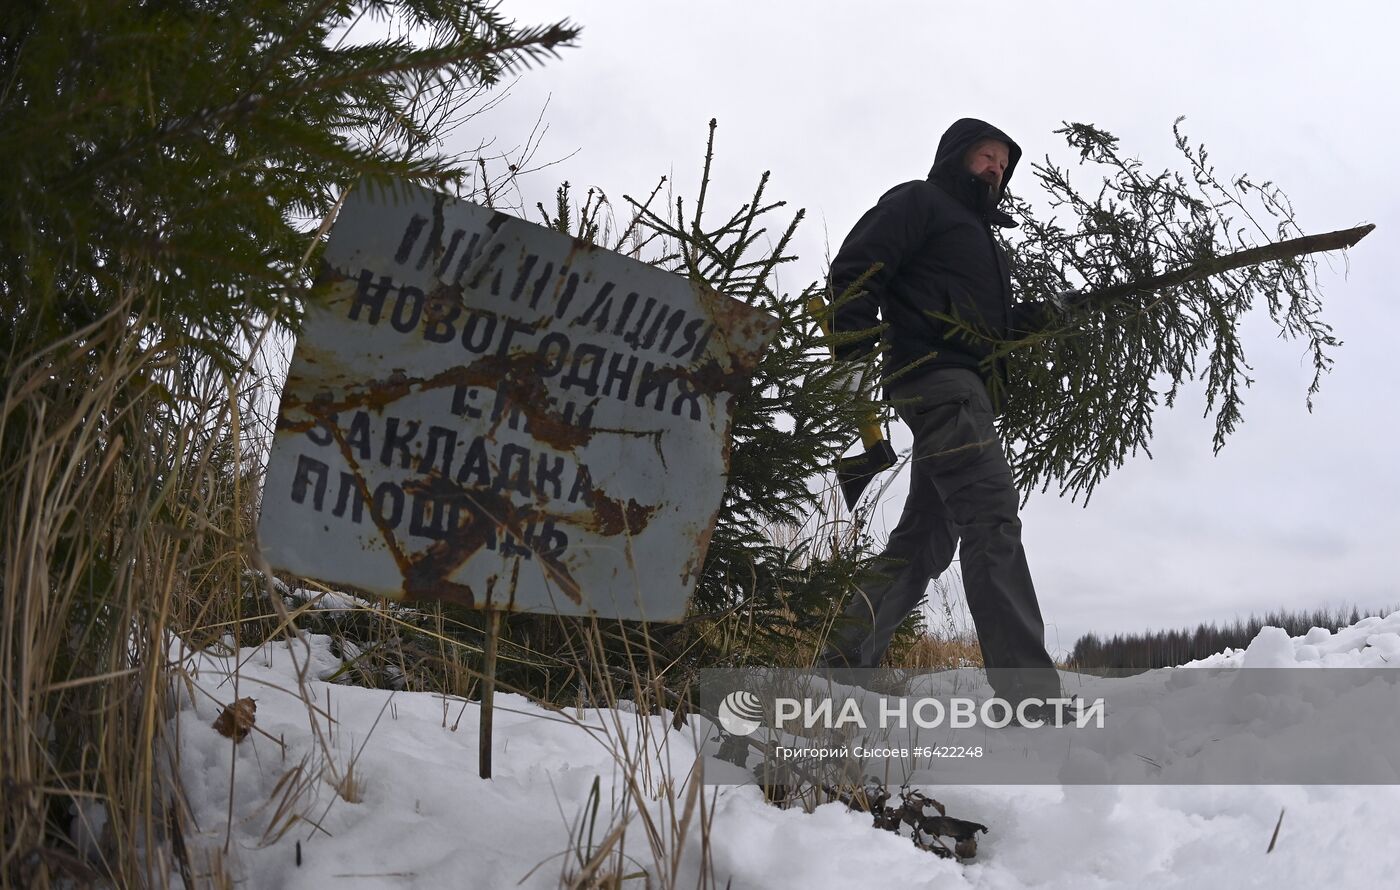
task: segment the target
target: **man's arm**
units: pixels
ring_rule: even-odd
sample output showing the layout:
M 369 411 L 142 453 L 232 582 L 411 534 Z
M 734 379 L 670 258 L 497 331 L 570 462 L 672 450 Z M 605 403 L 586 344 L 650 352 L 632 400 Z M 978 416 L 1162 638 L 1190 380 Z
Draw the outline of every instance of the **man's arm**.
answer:
M 1013 305 L 1011 317 L 1010 334 L 1014 337 L 1025 337 L 1051 328 L 1063 321 L 1066 314 L 1075 310 L 1083 303 L 1085 296 L 1081 291 L 1067 290 L 1052 294 L 1046 299 L 1022 301 Z
M 923 244 L 929 210 L 924 183 L 915 181 L 898 186 L 886 193 L 875 206 L 864 214 L 846 238 L 832 263 L 829 278 L 831 300 L 835 304 L 834 329 L 838 333 L 869 330 L 878 327 L 880 308 L 891 281 L 906 257 Z M 878 333 L 867 337 L 838 345 L 836 358 L 843 361 L 857 359 L 878 348 Z M 878 264 L 878 269 L 860 284 L 860 293 L 848 300 L 842 301 L 844 293 Z
M 1009 333 L 1012 338 L 1019 338 L 1029 336 L 1052 327 L 1059 319 L 1059 310 L 1051 300 L 1028 300 L 1013 304 L 1011 314 Z

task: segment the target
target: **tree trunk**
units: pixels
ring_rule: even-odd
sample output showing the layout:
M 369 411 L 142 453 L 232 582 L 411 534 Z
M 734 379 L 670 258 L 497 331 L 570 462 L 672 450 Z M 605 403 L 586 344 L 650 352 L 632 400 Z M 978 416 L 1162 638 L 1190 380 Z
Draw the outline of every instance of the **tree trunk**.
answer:
M 1372 223 L 1358 227 L 1317 235 L 1306 236 L 1246 249 L 1210 259 L 1140 281 L 1125 282 L 1083 294 L 1081 302 L 1101 304 L 1136 294 L 1155 292 L 1202 278 L 1265 262 L 1287 259 L 1312 253 L 1330 251 L 1352 247 L 1375 228 Z

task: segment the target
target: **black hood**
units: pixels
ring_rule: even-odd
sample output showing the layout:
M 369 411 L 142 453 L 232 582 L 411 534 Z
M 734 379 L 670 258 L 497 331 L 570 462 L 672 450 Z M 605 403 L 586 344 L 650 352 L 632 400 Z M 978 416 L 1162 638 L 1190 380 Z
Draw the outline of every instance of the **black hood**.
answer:
M 979 141 L 990 138 L 1004 142 L 1009 148 L 1008 166 L 1004 172 L 1001 188 L 1004 194 L 1022 154 L 1020 146 L 1000 129 L 979 119 L 963 118 L 953 123 L 942 136 L 929 177 L 934 178 L 940 175 L 955 174 L 959 172 L 966 152 Z

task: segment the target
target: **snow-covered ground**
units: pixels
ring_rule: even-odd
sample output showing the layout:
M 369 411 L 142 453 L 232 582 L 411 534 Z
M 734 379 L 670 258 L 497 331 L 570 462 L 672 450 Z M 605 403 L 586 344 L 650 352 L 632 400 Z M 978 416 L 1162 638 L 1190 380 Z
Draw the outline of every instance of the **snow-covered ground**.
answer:
M 696 887 L 705 868 L 717 888 L 939 887 L 944 888 L 1394 887 L 1400 863 L 1400 713 L 1389 716 L 1396 734 L 1350 742 L 1314 756 L 1365 756 L 1391 785 L 1156 785 L 948 786 L 927 789 L 955 816 L 989 825 L 975 859 L 962 863 L 938 858 L 894 834 L 872 829 L 870 816 L 828 803 L 809 813 L 767 805 L 756 787 L 705 785 L 694 780 L 714 749 L 705 719 L 674 731 L 666 717 L 641 717 L 628 709 L 553 712 L 516 695 L 496 695 L 493 779 L 478 778 L 479 705 L 438 695 L 366 689 L 322 682 L 340 666 L 325 637 L 306 635 L 296 641 L 243 650 L 235 657 L 189 656 L 178 716 L 179 766 L 198 838 L 187 841 L 197 871 L 221 867 L 243 887 L 468 888 L 558 887 L 564 874 L 578 875 L 591 852 L 622 853 L 623 887 Z M 1195 667 L 1400 667 L 1399 612 L 1332 633 L 1317 629 L 1298 639 L 1267 628 L 1246 648 L 1195 662 Z M 1153 757 L 1183 776 L 1215 754 L 1207 744 L 1219 714 L 1183 712 L 1152 726 Z M 1116 707 L 1149 700 L 1174 684 L 1173 669 L 1112 681 Z M 212 728 L 224 705 L 244 696 L 256 699 L 256 727 L 237 745 Z M 1344 707 L 1335 716 L 1338 740 L 1347 740 Z M 1274 714 L 1265 700 L 1256 716 Z

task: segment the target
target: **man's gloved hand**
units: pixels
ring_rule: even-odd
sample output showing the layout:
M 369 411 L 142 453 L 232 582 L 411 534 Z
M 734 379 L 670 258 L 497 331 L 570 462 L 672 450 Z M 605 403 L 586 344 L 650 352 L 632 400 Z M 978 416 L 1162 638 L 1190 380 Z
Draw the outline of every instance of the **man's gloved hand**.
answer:
M 1049 301 L 1059 312 L 1066 313 L 1082 305 L 1087 295 L 1082 291 L 1075 289 L 1066 289 L 1050 295 Z

